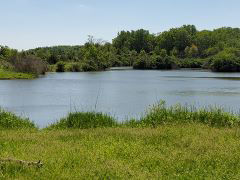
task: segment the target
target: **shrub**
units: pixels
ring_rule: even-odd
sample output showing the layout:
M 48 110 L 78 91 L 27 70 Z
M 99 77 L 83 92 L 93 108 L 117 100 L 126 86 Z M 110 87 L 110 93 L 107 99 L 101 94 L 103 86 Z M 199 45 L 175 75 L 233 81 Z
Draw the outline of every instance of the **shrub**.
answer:
M 141 51 L 141 52 L 138 56 L 137 60 L 134 62 L 133 67 L 135 69 L 176 69 L 177 67 L 176 60 L 174 56 L 168 56 L 165 51 L 161 50 L 158 54 L 153 53 L 155 54 L 151 55 L 144 52 L 146 51 Z
M 56 65 L 48 65 L 48 72 L 56 72 L 56 67 L 57 69 Z
M 142 50 L 138 56 L 136 61 L 134 62 L 133 67 L 135 69 L 152 69 L 151 65 L 150 64 L 150 58 L 148 54 L 143 50 Z
M 175 58 L 173 56 L 169 56 L 167 55 L 165 56 L 156 56 L 156 61 L 155 59 L 156 65 L 156 69 L 176 69 L 177 67 L 176 63 L 175 62 Z
M 239 72 L 240 70 L 240 57 L 234 52 L 228 51 L 226 50 L 216 55 L 211 58 L 209 58 L 210 63 L 211 61 L 210 67 L 213 71 L 222 72 Z
M 10 71 L 14 70 L 14 69 L 13 65 L 8 62 L 4 60 L 1 60 L 0 58 L 0 69 L 9 70 Z
M 188 58 L 187 58 L 185 59 L 180 59 L 179 62 L 181 68 L 203 68 L 201 67 L 205 64 L 203 63 L 207 60 L 202 59 Z
M 213 56 L 217 54 L 221 51 L 218 47 L 212 47 L 207 49 L 206 49 L 203 54 L 204 54 L 205 57 Z
M 47 63 L 42 60 L 39 58 L 35 56 L 29 55 L 25 55 L 21 54 L 16 56 L 15 56 L 10 59 L 10 61 L 13 65 L 15 70 L 19 72 L 28 73 L 37 74 L 35 75 L 45 74 L 45 73 L 47 70 Z
M 65 72 L 65 65 L 66 63 L 62 61 L 59 61 L 56 65 L 56 72 Z
M 222 72 L 236 72 L 240 71 L 240 62 L 235 61 L 234 59 L 216 58 L 215 60 L 214 58 L 212 65 L 211 63 L 211 68 L 213 71 Z
M 113 127 L 118 124 L 114 118 L 102 113 L 92 112 L 77 112 L 75 113 L 70 113 L 67 117 L 62 119 L 58 122 L 50 126 L 49 128 L 58 129 L 72 128 L 81 129 L 95 128 L 102 127 Z
M 65 69 L 64 67 L 65 71 L 70 72 L 79 72 L 84 71 L 82 69 L 82 65 L 80 63 L 76 62 L 72 62 L 70 63 L 66 63 L 65 65 Z

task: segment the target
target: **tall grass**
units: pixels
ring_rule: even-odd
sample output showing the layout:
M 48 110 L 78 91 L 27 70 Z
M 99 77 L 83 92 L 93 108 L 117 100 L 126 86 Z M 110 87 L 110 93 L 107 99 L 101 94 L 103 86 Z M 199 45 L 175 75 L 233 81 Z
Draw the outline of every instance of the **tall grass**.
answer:
M 26 119 L 19 117 L 12 113 L 4 111 L 5 110 L 0 109 L 0 129 L 23 129 L 36 128 L 35 124 L 28 119 Z
M 199 109 L 193 106 L 183 106 L 179 104 L 173 106 L 167 107 L 165 102 L 164 101 L 160 101 L 160 102 L 154 105 L 149 109 L 147 111 L 146 115 L 140 119 L 138 123 L 144 126 L 153 126 L 153 127 L 164 124 L 179 123 L 201 123 L 217 127 L 229 127 L 238 126 L 240 123 L 240 118 L 238 115 L 228 112 L 224 111 L 224 109 L 220 107 L 208 106 L 210 107 L 203 108 L 199 108 Z M 132 123 L 134 122 L 130 122 L 128 123 Z
M 51 127 L 48 128 L 53 129 L 62 129 L 69 128 L 87 129 L 92 128 L 109 127 L 113 127 L 117 125 L 117 124 L 116 120 L 112 117 L 106 114 L 94 112 L 77 112 L 75 113 L 70 113 L 67 117 L 62 119 L 56 123 L 49 126 Z
M 171 124 L 181 124 L 192 123 L 203 124 L 214 127 L 239 127 L 240 123 L 240 116 L 236 114 L 224 111 L 224 109 L 219 107 L 197 108 L 193 106 L 184 106 L 180 105 L 180 104 L 168 107 L 164 101 L 162 101 L 150 107 L 147 111 L 145 115 L 139 119 L 132 119 L 129 121 L 119 122 L 113 117 L 109 115 L 103 113 L 97 112 L 74 112 L 70 113 L 67 117 L 61 119 L 57 122 L 47 127 L 47 129 L 84 129 L 97 128 L 120 127 L 157 127 L 162 125 Z M 0 109 L 0 128 L 10 129 L 13 128 L 35 128 L 36 126 L 29 119 L 25 119 L 17 116 L 12 113 L 4 111 Z
M 62 119 L 56 123 L 49 126 L 50 129 L 59 129 L 74 128 L 85 129 L 103 127 L 155 127 L 167 124 L 197 123 L 204 124 L 214 127 L 232 127 L 240 125 L 240 117 L 234 113 L 226 112 L 223 108 L 210 106 L 205 108 L 197 108 L 193 106 L 184 106 L 180 105 L 180 104 L 168 107 L 164 101 L 159 102 L 148 109 L 143 117 L 139 119 L 132 119 L 128 121 L 120 122 L 116 121 L 113 117 L 102 113 L 92 112 L 80 112 L 70 113 L 67 117 Z

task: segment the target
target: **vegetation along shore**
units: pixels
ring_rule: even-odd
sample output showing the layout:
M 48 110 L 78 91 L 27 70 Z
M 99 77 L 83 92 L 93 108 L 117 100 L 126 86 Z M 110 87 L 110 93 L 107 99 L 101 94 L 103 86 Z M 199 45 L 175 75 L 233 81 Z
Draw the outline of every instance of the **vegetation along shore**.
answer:
M 66 71 L 78 72 L 83 71 L 100 71 L 105 70 L 111 67 L 124 66 L 132 66 L 136 69 L 165 69 L 188 68 L 198 68 L 209 69 L 218 72 L 240 72 L 240 28 L 225 27 L 213 30 L 204 30 L 200 31 L 193 25 L 184 25 L 178 28 L 173 28 L 167 31 L 155 34 L 152 34 L 147 30 L 142 29 L 134 31 L 122 31 L 118 33 L 117 37 L 113 39 L 111 43 L 95 39 L 89 35 L 88 41 L 84 45 L 44 47 L 17 52 L 19 51 L 3 46 L 0 47 L 0 79 L 32 78 L 49 71 L 65 72 Z
M 229 113 L 218 107 L 198 108 L 191 106 L 184 106 L 178 105 L 167 107 L 163 101 L 149 108 L 141 119 L 130 119 L 123 122 L 119 122 L 114 118 L 107 114 L 95 112 L 74 112 L 43 129 L 38 129 L 36 125 L 28 119 L 25 119 L 3 110 L 0 111 L 0 134 L 1 138 L 0 145 L 0 177 L 12 179 L 30 179 L 34 178 L 41 179 L 60 179 L 92 178 L 97 177 L 104 179 L 118 179 L 137 178 L 135 179 L 169 178 L 192 179 L 190 178 L 238 179 L 240 176 L 240 143 L 239 139 L 240 135 L 239 127 L 240 123 L 240 116 L 237 114 Z M 41 166 L 28 165 L 20 162 L 41 162 Z

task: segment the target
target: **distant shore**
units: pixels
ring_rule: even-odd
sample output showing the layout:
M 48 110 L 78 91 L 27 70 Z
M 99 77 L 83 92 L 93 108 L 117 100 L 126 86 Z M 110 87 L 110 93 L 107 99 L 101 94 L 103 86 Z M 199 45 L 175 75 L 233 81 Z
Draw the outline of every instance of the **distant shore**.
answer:
M 8 71 L 0 70 L 0 80 L 8 80 L 23 79 L 32 79 L 36 78 L 36 76 L 32 74 L 25 73 L 21 73 Z

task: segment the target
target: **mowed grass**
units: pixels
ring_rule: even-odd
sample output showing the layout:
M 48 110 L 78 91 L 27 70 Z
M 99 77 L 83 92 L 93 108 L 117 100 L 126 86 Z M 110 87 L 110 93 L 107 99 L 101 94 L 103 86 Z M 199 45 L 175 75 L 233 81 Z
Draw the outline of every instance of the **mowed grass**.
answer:
M 32 74 L 24 73 L 20 73 L 8 71 L 5 71 L 0 69 L 0 80 L 16 79 L 32 79 L 36 78 L 36 76 Z
M 156 128 L 103 128 L 80 130 L 44 130 L 40 131 L 30 130 L 17 130 L 19 131 L 8 130 L 0 131 L 0 157 L 5 158 L 9 157 L 19 159 L 34 161 L 41 160 L 44 164 L 42 168 L 24 166 L 15 164 L 0 164 L 0 177 L 8 179 L 115 179 L 218 179 L 240 179 L 240 132 L 238 128 L 215 128 L 200 124 L 185 124 L 183 125 L 166 125 Z

